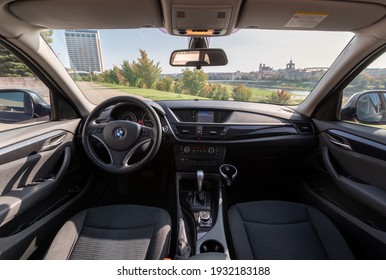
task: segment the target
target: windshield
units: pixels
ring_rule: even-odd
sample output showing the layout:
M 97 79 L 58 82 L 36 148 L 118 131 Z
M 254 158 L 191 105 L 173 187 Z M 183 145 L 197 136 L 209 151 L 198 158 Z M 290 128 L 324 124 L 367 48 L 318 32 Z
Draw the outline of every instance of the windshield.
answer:
M 211 48 L 221 48 L 227 53 L 228 64 L 224 66 L 204 67 L 200 70 L 193 67 L 173 67 L 169 65 L 170 54 L 175 50 L 188 48 L 188 38 L 169 35 L 157 29 L 132 29 L 130 30 L 54 30 L 45 36 L 50 45 L 87 98 L 93 103 L 97 104 L 114 95 L 130 94 L 153 100 L 173 100 L 198 99 L 231 100 L 292 105 L 300 104 L 313 89 L 352 37 L 352 33 L 334 32 L 241 30 L 229 36 L 210 38 L 209 43 Z

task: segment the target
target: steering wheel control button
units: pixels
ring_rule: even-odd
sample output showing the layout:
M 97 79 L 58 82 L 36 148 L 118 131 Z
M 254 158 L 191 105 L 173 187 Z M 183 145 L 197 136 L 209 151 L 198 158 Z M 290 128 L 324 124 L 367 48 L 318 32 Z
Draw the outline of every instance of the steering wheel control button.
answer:
M 96 126 L 93 130 L 94 133 L 102 133 L 103 131 L 103 126 Z
M 144 137 L 150 137 L 151 135 L 151 131 L 153 130 L 149 127 L 144 127 L 146 128 L 142 128 L 141 132 L 141 136 Z

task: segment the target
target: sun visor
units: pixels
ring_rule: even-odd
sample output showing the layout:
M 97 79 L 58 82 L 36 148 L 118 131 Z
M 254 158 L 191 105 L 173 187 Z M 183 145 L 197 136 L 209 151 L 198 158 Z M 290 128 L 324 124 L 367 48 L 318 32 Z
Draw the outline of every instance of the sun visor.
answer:
M 28 23 L 36 26 L 40 26 L 53 29 L 77 29 L 82 28 L 103 29 L 126 28 L 153 27 L 163 27 L 161 6 L 158 0 L 111 0 L 107 1 L 97 0 L 38 0 L 34 1 L 17 1 L 9 4 L 9 10 L 19 18 Z
M 236 28 L 282 29 L 305 30 L 347 31 L 353 31 L 370 25 L 383 18 L 386 14 L 386 10 L 385 6 L 377 4 L 355 2 L 333 1 L 317 1 L 303 0 L 299 1 L 277 0 L 245 0 Z

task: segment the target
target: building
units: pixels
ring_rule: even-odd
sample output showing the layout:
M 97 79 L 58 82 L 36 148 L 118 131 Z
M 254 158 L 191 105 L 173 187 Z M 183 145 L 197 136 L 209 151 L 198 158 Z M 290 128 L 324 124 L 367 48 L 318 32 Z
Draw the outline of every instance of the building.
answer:
M 260 79 L 268 79 L 272 78 L 275 73 L 275 72 L 272 67 L 268 66 L 265 65 L 260 63 L 259 68 L 259 73 Z
M 295 65 L 292 61 L 292 58 L 290 61 L 286 66 L 286 70 L 295 70 Z
M 101 53 L 99 32 L 96 30 L 66 30 L 65 35 L 70 62 L 71 69 L 75 71 L 96 72 L 102 73 L 103 71 L 102 55 Z
M 279 76 L 288 81 L 306 81 L 315 82 L 319 81 L 328 69 L 327 67 L 316 67 L 300 68 L 296 68 L 295 65 L 291 59 L 284 70 L 279 70 Z

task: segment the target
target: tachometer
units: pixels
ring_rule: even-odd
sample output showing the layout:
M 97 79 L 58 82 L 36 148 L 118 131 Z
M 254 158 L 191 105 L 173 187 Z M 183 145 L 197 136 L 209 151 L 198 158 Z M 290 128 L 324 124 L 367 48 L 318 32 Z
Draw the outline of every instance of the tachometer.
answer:
M 118 119 L 121 120 L 127 120 L 133 122 L 137 122 L 137 118 L 135 114 L 133 112 L 127 111 L 129 112 L 122 112 L 122 113 L 118 115 Z
M 145 113 L 142 118 L 142 121 L 143 125 L 147 126 L 148 127 L 154 127 L 153 121 L 151 119 L 148 114 L 149 113 Z

